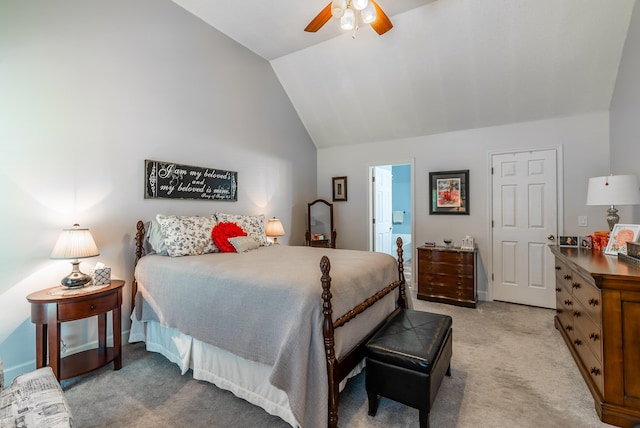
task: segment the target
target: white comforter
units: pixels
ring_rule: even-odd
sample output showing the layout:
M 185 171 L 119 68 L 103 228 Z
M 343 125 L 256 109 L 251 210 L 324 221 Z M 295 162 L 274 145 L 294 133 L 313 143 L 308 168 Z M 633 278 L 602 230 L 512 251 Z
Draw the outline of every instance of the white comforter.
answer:
M 135 274 L 139 284 L 139 296 L 143 301 L 136 304 L 138 318 L 142 320 L 156 320 L 166 327 L 175 328 L 186 334 L 250 360 L 273 366 L 269 382 L 286 393 L 293 413 L 302 427 L 325 427 L 327 422 L 327 376 L 322 333 L 321 278 L 319 263 L 322 255 L 330 256 L 334 320 L 397 278 L 397 268 L 394 258 L 386 254 L 358 251 L 282 246 L 270 246 L 240 254 L 222 253 L 173 258 L 153 255 L 140 258 Z M 350 349 L 392 310 L 396 292 L 336 332 L 336 352 L 338 356 Z

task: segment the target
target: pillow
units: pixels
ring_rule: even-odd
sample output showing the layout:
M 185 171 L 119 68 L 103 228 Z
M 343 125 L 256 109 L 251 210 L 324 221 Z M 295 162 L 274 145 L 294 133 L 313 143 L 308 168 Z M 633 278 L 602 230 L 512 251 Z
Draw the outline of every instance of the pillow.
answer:
M 236 249 L 233 244 L 229 242 L 230 238 L 241 236 L 247 237 L 247 233 L 242 228 L 236 224 L 231 222 L 220 222 L 211 230 L 211 236 L 216 246 L 223 252 L 236 252 Z
M 267 239 L 265 231 L 265 215 L 259 215 L 254 216 L 244 215 L 239 215 L 220 213 L 219 212 L 215 214 L 218 222 L 230 222 L 235 223 L 240 227 L 261 246 L 268 246 L 272 243 Z
M 211 231 L 216 222 L 214 216 L 167 216 L 158 214 L 156 218 L 160 226 L 169 257 L 174 257 L 219 252 L 211 238 Z
M 147 227 L 145 236 L 145 240 L 148 242 L 151 247 L 151 250 L 157 254 L 167 256 L 168 252 L 167 247 L 165 243 L 160 224 L 157 220 L 152 220 L 145 226 Z
M 237 237 L 232 237 L 228 239 L 228 242 L 234 247 L 236 252 L 239 253 L 246 252 L 252 250 L 260 248 L 258 244 L 252 237 L 248 236 L 239 236 Z

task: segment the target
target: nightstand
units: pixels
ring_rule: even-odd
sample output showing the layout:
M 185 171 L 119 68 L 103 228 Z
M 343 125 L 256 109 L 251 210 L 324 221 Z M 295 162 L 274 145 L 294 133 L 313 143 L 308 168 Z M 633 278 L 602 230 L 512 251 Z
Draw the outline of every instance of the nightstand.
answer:
M 31 321 L 36 324 L 36 369 L 49 364 L 59 381 L 86 373 L 114 362 L 114 370 L 119 370 L 122 366 L 121 341 L 121 316 L 122 292 L 125 282 L 121 280 L 112 280 L 109 286 L 94 286 L 76 289 L 69 289 L 59 286 L 37 291 L 26 297 L 31 304 Z M 93 317 L 98 316 L 98 348 L 87 350 L 61 358 L 60 339 L 60 325 L 64 322 Z M 112 314 L 113 336 L 113 347 L 107 347 L 107 314 L 110 310 Z

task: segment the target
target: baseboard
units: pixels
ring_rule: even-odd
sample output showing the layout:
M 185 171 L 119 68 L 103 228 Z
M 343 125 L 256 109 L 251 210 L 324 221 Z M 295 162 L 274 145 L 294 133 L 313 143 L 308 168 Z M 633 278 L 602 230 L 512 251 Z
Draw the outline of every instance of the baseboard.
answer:
M 4 377 L 5 387 L 11 384 L 14 378 L 18 376 L 29 372 L 35 370 L 36 364 L 35 359 L 23 363 L 8 367 L 4 366 Z M 67 350 L 62 356 L 69 355 L 86 350 L 92 349 L 98 346 L 97 338 L 96 340 Z M 130 330 L 122 331 L 122 345 L 128 343 L 129 339 Z M 107 336 L 107 343 L 113 343 L 113 336 Z
M 489 293 L 486 291 L 477 291 L 477 297 L 479 301 L 489 301 Z

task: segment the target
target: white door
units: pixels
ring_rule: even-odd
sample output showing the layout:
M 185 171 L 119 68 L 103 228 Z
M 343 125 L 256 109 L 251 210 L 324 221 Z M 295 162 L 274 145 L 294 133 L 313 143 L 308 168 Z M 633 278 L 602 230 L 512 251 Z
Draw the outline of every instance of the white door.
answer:
M 374 251 L 395 255 L 397 254 L 392 244 L 392 166 L 379 166 L 373 168 L 374 180 L 374 204 L 375 208 L 374 227 L 374 234 L 375 238 L 374 242 Z
M 554 259 L 548 247 L 549 239 L 557 234 L 557 180 L 556 149 L 503 154 L 492 155 L 492 203 L 493 299 L 510 302 L 549 308 L 555 308 L 555 284 Z

